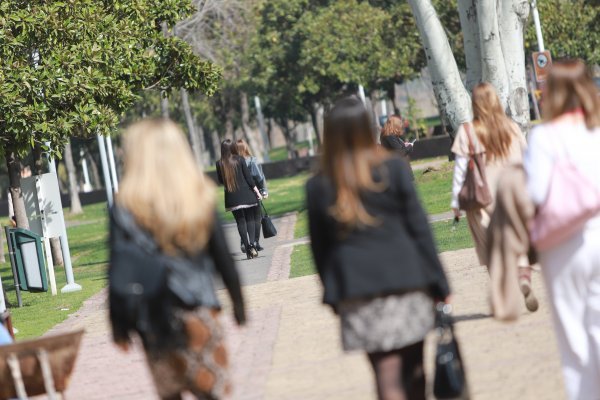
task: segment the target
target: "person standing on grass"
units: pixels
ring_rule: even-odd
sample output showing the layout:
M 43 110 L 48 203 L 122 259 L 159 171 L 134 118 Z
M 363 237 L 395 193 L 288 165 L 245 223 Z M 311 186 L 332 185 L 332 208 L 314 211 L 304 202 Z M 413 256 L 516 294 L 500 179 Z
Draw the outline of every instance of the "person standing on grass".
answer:
M 245 313 L 239 278 L 216 211 L 214 186 L 197 167 L 187 140 L 178 126 L 167 120 L 147 120 L 132 125 L 124 134 L 124 176 L 111 213 L 110 230 L 109 301 L 111 327 L 115 343 L 126 352 L 129 348 L 131 331 L 135 331 L 141 336 L 149 368 L 154 379 L 158 394 L 163 399 L 181 399 L 182 393 L 188 391 L 200 399 L 222 399 L 230 392 L 224 332 L 218 318 L 220 307 L 212 280 L 215 271 L 221 276 L 232 300 L 236 322 L 241 325 L 245 323 Z M 168 273 L 161 274 L 166 264 Z M 131 275 L 137 273 L 136 279 L 131 280 Z
M 217 164 L 217 174 L 219 182 L 224 185 L 225 191 L 225 207 L 227 211 L 231 211 L 235 219 L 240 237 L 248 259 L 256 258 L 258 254 L 255 244 L 257 240 L 256 233 L 256 216 L 260 212 L 259 201 L 262 200 L 262 196 L 244 159 L 236 154 L 236 144 L 229 139 L 225 139 L 221 144 L 221 157 Z
M 243 158 L 253 178 L 255 184 L 258 188 L 263 198 L 264 199 L 268 198 L 268 192 L 266 184 L 266 179 L 261 167 L 258 163 L 256 157 L 253 157 L 250 151 L 248 144 L 242 139 L 236 140 L 235 150 L 235 154 Z M 262 215 L 260 206 L 254 209 L 255 219 L 255 240 L 254 245 L 257 251 L 261 251 L 264 250 L 260 244 L 261 225 Z M 246 253 L 244 242 L 241 243 L 242 253 Z
M 406 159 L 413 149 L 413 144 L 402 140 L 405 130 L 405 123 L 399 115 L 391 115 L 387 120 L 381 130 L 380 141 L 382 146 L 387 150 L 396 152 Z
M 562 361 L 562 368 L 568 397 L 573 400 L 600 399 L 600 214 L 588 220 L 581 230 L 552 248 L 538 253 L 553 313 L 554 325 Z M 589 190 L 600 190 L 600 93 L 593 80 L 590 71 L 581 60 L 555 62 L 550 72 L 544 95 L 543 115 L 545 122 L 532 130 L 525 160 L 525 168 L 528 179 L 528 191 L 535 205 L 543 205 L 548 197 L 553 180 L 553 169 L 560 159 L 567 158 L 581 175 L 588 179 Z M 569 197 L 574 193 L 564 192 L 566 208 L 569 203 Z
M 423 348 L 425 336 L 434 326 L 434 299 L 447 300 L 450 293 L 448 282 L 438 256 L 428 221 L 417 197 L 408 165 L 396 156 L 382 150 L 377 146 L 367 110 L 357 96 L 339 100 L 325 118 L 322 163 L 321 171 L 307 182 L 306 190 L 312 253 L 324 288 L 324 302 L 332 307 L 340 317 L 343 348 L 347 351 L 361 350 L 367 353 L 375 374 L 379 399 L 425 399 L 425 380 L 423 362 Z
M 495 199 L 499 177 L 506 167 L 513 165 L 522 165 L 526 141 L 518 125 L 506 115 L 495 89 L 490 83 L 484 82 L 474 87 L 472 95 L 473 122 L 463 124 L 459 128 L 451 151 L 456 155 L 452 188 L 452 197 L 451 206 L 456 218 L 460 218 L 461 214 L 459 208 L 458 197 L 465 180 L 470 154 L 470 140 L 476 154 L 485 154 L 485 172 L 490 192 Z M 487 265 L 486 255 L 487 235 L 486 231 L 494 208 L 494 202 L 486 208 L 467 212 L 466 216 L 474 242 L 479 261 L 482 266 Z M 532 312 L 538 310 L 539 304 L 532 290 L 531 281 L 532 270 L 526 255 L 522 255 L 519 264 L 519 284 L 528 310 Z

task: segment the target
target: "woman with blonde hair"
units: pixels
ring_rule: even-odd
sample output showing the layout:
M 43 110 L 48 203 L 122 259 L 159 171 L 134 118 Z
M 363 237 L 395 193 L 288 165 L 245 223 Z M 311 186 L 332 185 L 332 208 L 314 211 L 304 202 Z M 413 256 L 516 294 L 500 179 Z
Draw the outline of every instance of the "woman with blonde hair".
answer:
M 380 150 L 376 144 L 368 113 L 360 99 L 350 97 L 338 101 L 325 118 L 323 155 L 321 172 L 308 181 L 306 189 L 312 252 L 324 289 L 324 302 L 330 305 L 340 315 L 343 347 L 345 351 L 361 350 L 367 353 L 374 372 L 379 399 L 425 399 L 425 379 L 423 361 L 424 336 L 434 327 L 434 299 L 447 301 L 450 291 L 446 277 L 438 256 L 427 218 L 420 204 L 412 182 L 409 166 L 396 156 Z
M 234 152 L 236 154 L 244 159 L 253 179 L 255 184 L 263 198 L 268 198 L 268 192 L 266 184 L 266 179 L 261 166 L 258 163 L 256 157 L 252 156 L 249 146 L 245 140 L 240 139 L 236 141 Z M 255 224 L 254 222 L 255 230 L 255 237 L 254 246 L 258 252 L 264 250 L 260 244 L 261 224 L 262 215 L 260 206 L 254 209 Z M 246 252 L 243 240 L 241 244 L 242 250 L 242 254 Z
M 110 228 L 110 260 L 109 275 L 110 317 L 114 340 L 119 347 L 127 351 L 133 331 L 138 333 L 142 340 L 148 364 L 161 399 L 178 399 L 187 390 L 199 398 L 219 399 L 230 391 L 223 329 L 218 320 L 220 307 L 212 280 L 215 270 L 222 278 L 234 304 L 234 314 L 239 325 L 245 322 L 244 306 L 238 274 L 228 248 L 216 211 L 214 186 L 196 166 L 191 151 L 183 133 L 174 123 L 167 120 L 146 120 L 130 126 L 124 135 L 124 176 L 111 213 Z
M 452 191 L 452 199 L 451 206 L 456 218 L 460 218 L 461 214 L 459 209 L 458 196 L 465 181 L 466 173 L 472 148 L 475 154 L 484 154 L 485 164 L 485 172 L 489 189 L 495 200 L 499 177 L 507 166 L 522 164 L 526 141 L 518 125 L 506 115 L 495 89 L 490 83 L 484 82 L 475 86 L 472 95 L 473 119 L 472 123 L 464 123 L 459 128 L 451 151 L 456 155 Z M 486 255 L 487 237 L 486 231 L 495 205 L 495 201 L 486 208 L 468 211 L 466 215 L 480 264 L 487 265 Z M 519 284 L 524 297 L 527 309 L 533 312 L 538 309 L 539 304 L 532 290 L 531 283 L 531 277 L 532 271 L 526 256 L 524 254 L 519 261 Z
M 551 304 L 567 394 L 570 399 L 597 399 L 600 395 L 600 214 L 583 221 L 584 225 L 575 230 L 548 249 L 537 249 Z M 592 78 L 590 71 L 581 60 L 554 62 L 545 87 L 543 110 L 544 123 L 534 128 L 530 135 L 529 146 L 525 159 L 525 167 L 528 178 L 528 191 L 535 205 L 542 206 L 547 201 L 557 175 L 556 168 L 565 167 L 565 159 L 571 166 L 568 175 L 577 179 L 582 188 L 595 196 L 597 202 L 600 194 L 600 93 Z M 562 198 L 561 210 L 568 208 L 576 194 L 566 190 L 557 194 Z

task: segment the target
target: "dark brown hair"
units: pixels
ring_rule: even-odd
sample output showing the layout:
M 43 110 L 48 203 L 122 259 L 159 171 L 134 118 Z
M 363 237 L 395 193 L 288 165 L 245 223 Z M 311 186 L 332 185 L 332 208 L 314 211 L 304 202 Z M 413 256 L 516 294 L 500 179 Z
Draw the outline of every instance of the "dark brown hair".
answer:
M 221 144 L 221 156 L 219 163 L 221 170 L 225 188 L 229 192 L 233 192 L 237 189 L 238 185 L 235 176 L 235 172 L 238 162 L 238 160 L 233 156 L 237 154 L 236 144 L 229 139 L 224 139 Z
M 371 122 L 367 111 L 361 100 L 353 96 L 338 101 L 325 117 L 324 126 L 324 136 L 322 166 L 324 174 L 331 179 L 336 190 L 336 200 L 331 209 L 332 216 L 343 225 L 349 228 L 376 224 L 376 219 L 367 212 L 360 197 L 362 191 L 379 191 L 382 185 L 374 181 L 373 174 L 373 168 L 381 165 L 386 156 L 384 152 L 379 151 L 376 144 Z
M 543 100 L 543 112 L 545 120 L 551 120 L 569 112 L 580 111 L 583 113 L 587 128 L 591 130 L 600 126 L 600 95 L 598 87 L 595 84 L 591 72 L 582 60 L 577 59 L 575 60 L 566 60 L 555 62 L 550 71 Z

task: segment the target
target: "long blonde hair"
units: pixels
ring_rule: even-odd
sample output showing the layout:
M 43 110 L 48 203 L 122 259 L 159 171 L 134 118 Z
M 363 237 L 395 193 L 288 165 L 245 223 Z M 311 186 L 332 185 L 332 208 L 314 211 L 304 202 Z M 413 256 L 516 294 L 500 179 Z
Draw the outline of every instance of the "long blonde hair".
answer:
M 235 146 L 236 150 L 236 154 L 244 158 L 252 157 L 252 154 L 250 150 L 249 146 L 246 141 L 242 139 L 238 139 L 236 142 Z
M 490 83 L 485 82 L 479 84 L 474 87 L 472 95 L 472 103 L 474 118 L 473 123 L 477 137 L 485 149 L 488 159 L 504 158 L 508 156 L 515 134 L 515 125 L 506 115 L 495 89 Z
M 552 120 L 568 112 L 581 111 L 584 117 L 587 128 L 590 130 L 600 126 L 600 92 L 593 80 L 591 73 L 582 60 L 566 60 L 556 62 L 551 68 L 543 101 L 543 112 L 545 120 Z
M 140 121 L 129 127 L 124 135 L 124 174 L 119 192 L 115 203 L 131 212 L 138 224 L 150 232 L 162 250 L 171 254 L 182 251 L 188 254 L 193 254 L 201 250 L 208 242 L 215 214 L 215 187 L 197 167 L 189 145 L 181 129 L 173 122 L 163 119 Z
M 342 99 L 337 102 L 325 118 L 322 166 L 324 174 L 330 178 L 336 190 L 336 200 L 330 211 L 333 217 L 344 227 L 348 229 L 375 225 L 380 222 L 366 210 L 360 196 L 366 191 L 382 191 L 386 188 L 384 182 L 376 182 L 373 176 L 373 169 L 379 167 L 387 157 L 386 153 L 378 150 L 374 137 L 375 137 L 367 111 L 360 99 L 353 96 Z

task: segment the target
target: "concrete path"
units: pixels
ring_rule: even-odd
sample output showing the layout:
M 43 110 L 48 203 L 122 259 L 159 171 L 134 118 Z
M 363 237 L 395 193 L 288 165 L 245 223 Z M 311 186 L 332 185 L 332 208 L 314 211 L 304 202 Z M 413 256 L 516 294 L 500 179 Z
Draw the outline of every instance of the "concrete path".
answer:
M 338 319 L 329 309 L 321 304 L 321 286 L 316 276 L 289 279 L 289 257 L 292 247 L 293 216 L 279 222 L 280 238 L 268 241 L 264 259 L 239 262 L 244 281 L 249 285 L 244 288 L 250 323 L 239 329 L 232 321 L 228 300 L 225 291 L 218 292 L 224 304 L 223 322 L 226 326 L 235 390 L 233 399 L 248 400 L 271 399 L 275 400 L 374 399 L 372 376 L 364 354 L 345 354 L 341 351 Z M 534 277 L 534 286 L 541 298 L 541 311 L 532 315 L 523 310 L 523 317 L 515 324 L 500 324 L 489 317 L 487 272 L 477 265 L 475 253 L 470 249 L 442 255 L 454 292 L 454 303 L 458 320 L 457 329 L 469 377 L 472 398 L 496 400 L 531 399 L 557 400 L 564 398 L 554 335 L 539 274 Z M 79 312 L 55 328 L 53 333 L 83 327 L 87 331 L 67 398 L 78 399 L 156 399 L 142 352 L 135 348 L 130 354 L 122 354 L 110 343 L 104 292 L 87 301 Z M 435 339 L 433 335 L 427 340 L 427 372 L 431 378 Z M 238 239 L 228 231 L 231 241 Z M 269 257 L 273 261 L 267 266 Z

